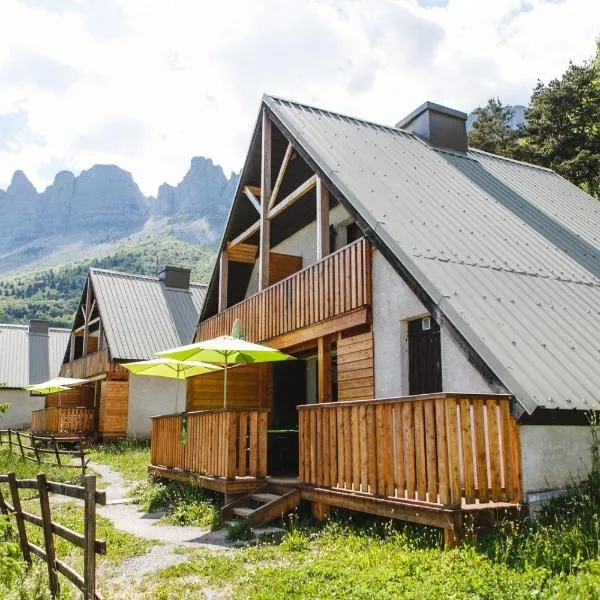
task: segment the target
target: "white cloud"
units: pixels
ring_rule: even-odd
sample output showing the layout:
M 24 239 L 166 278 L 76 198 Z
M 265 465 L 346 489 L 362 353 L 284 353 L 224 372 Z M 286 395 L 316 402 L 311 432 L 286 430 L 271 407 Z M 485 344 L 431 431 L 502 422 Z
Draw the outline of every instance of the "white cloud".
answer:
M 526 103 L 538 77 L 545 80 L 561 75 L 571 59 L 577 63 L 593 53 L 600 20 L 600 3 L 584 0 L 564 2 L 537 0 L 368 0 L 268 0 L 207 2 L 195 0 L 2 0 L 3 34 L 0 38 L 0 187 L 5 187 L 15 169 L 23 169 L 39 189 L 51 182 L 54 166 L 78 171 L 98 162 L 118 164 L 131 172 L 146 194 L 153 194 L 164 179 L 176 184 L 187 170 L 191 156 L 204 154 L 230 170 L 240 170 L 262 94 L 272 93 L 382 122 L 394 123 L 426 98 L 468 111 L 495 95 L 510 103 Z

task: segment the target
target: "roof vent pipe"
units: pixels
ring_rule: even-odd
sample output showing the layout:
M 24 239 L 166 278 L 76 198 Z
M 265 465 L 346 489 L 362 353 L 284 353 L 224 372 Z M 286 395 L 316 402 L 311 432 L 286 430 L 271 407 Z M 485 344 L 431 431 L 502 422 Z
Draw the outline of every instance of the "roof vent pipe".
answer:
M 438 104 L 427 101 L 396 124 L 396 128 L 415 134 L 431 144 L 442 148 L 446 148 L 461 152 L 467 152 L 467 133 L 466 128 L 467 114 Z
M 188 290 L 190 283 L 191 270 L 189 269 L 170 266 L 163 266 L 158 273 L 158 278 L 163 281 L 165 286 L 169 288 Z

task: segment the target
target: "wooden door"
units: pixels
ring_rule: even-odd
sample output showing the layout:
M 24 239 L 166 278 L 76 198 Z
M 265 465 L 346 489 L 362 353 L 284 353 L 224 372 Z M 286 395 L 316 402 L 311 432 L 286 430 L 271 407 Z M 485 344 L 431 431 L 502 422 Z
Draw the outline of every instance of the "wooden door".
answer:
M 439 326 L 431 316 L 409 322 L 408 331 L 409 371 L 409 395 L 442 392 L 442 376 L 441 353 L 440 330 Z

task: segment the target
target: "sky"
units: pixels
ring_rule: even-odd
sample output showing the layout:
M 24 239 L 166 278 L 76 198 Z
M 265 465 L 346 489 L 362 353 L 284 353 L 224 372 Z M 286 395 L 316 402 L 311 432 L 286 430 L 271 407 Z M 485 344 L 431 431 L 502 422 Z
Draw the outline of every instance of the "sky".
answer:
M 562 74 L 571 60 L 578 63 L 592 56 L 600 30 L 600 1 L 591 0 L 211 0 L 0 0 L 0 189 L 6 189 L 14 171 L 21 168 L 40 191 L 50 184 L 57 172 L 67 169 L 77 173 L 98 163 L 117 164 L 130 172 L 145 194 L 154 196 L 163 181 L 175 184 L 186 174 L 192 156 L 205 155 L 229 173 L 241 169 L 264 92 L 382 123 L 394 124 L 427 99 L 469 112 L 496 95 L 505 103 L 526 104 L 538 78 L 545 82 Z

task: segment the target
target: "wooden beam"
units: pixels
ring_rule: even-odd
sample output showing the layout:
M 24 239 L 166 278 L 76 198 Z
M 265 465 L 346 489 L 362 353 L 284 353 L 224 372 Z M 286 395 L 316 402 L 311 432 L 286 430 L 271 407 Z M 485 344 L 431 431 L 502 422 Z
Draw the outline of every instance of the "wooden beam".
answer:
M 270 197 L 269 204 L 268 208 L 271 209 L 275 203 L 283 178 L 287 169 L 288 164 L 291 158 L 293 151 L 293 146 L 289 142 L 275 183 Z
M 272 219 L 282 212 L 307 193 L 316 185 L 316 176 L 313 175 L 276 205 L 269 211 L 268 218 Z
M 261 177 L 261 202 L 260 225 L 259 262 L 259 276 L 258 289 L 261 291 L 269 286 L 269 264 L 270 242 L 270 225 L 268 205 L 271 194 L 271 159 L 272 155 L 271 140 L 271 122 L 267 114 L 266 110 L 263 110 L 262 121 L 262 154 Z
M 220 253 L 219 268 L 219 279 L 218 302 L 218 312 L 222 312 L 227 308 L 228 292 L 228 254 L 226 249 Z
M 259 198 L 261 195 L 261 189 L 259 186 L 247 185 L 248 188 L 256 198 Z
M 88 279 L 86 289 L 85 310 L 84 312 L 85 324 L 83 340 L 83 348 L 82 355 L 83 357 L 87 356 L 87 348 L 89 336 L 89 319 L 91 303 L 91 281 L 92 280 Z
M 259 202 L 252 192 L 249 186 L 244 186 L 243 191 L 246 196 L 257 211 L 260 214 L 261 211 Z
M 69 358 L 69 362 L 73 362 L 74 358 L 75 346 L 76 337 L 75 332 L 71 333 L 70 343 Z
M 261 223 L 260 219 L 254 223 L 230 242 L 229 241 L 229 246 L 234 246 L 242 242 L 243 242 L 254 234 L 259 231 Z
M 227 246 L 228 262 L 238 262 L 250 264 L 255 264 L 258 250 L 258 246 L 253 244 L 239 243 L 234 246 L 228 242 Z
M 318 338 L 317 346 L 318 372 L 318 402 L 321 403 L 331 402 L 332 390 L 332 372 L 331 349 L 331 341 L 329 336 L 323 336 Z
M 321 260 L 330 253 L 329 218 L 329 190 L 323 183 L 321 178 L 317 176 L 316 181 L 316 204 L 317 226 L 317 261 Z

